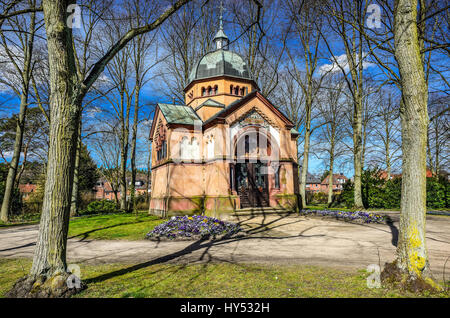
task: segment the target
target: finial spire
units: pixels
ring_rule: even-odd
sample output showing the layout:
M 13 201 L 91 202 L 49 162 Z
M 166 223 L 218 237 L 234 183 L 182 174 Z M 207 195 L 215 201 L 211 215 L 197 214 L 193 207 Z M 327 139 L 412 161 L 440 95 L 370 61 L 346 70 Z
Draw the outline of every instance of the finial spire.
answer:
M 220 9 L 219 22 L 219 29 L 222 30 L 223 30 L 223 8 L 224 10 L 223 5 L 223 0 L 220 0 L 220 4 L 219 9 Z
M 219 29 L 214 38 L 214 40 L 216 44 L 216 48 L 217 50 L 222 49 L 226 50 L 228 47 L 228 38 L 225 34 L 223 28 L 223 13 L 224 9 L 223 4 L 223 0 L 220 0 L 220 4 L 219 9 L 220 9 L 219 14 Z

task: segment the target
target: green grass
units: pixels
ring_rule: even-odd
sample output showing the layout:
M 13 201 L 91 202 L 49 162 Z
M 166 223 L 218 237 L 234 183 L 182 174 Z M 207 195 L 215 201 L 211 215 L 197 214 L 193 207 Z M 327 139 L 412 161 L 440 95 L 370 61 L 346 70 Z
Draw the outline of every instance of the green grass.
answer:
M 366 279 L 369 274 L 363 270 L 357 271 L 343 271 L 335 269 L 312 266 L 251 265 L 223 263 L 188 265 L 162 264 L 148 266 L 142 266 L 118 264 L 98 265 L 80 265 L 82 278 L 88 285 L 88 289 L 74 297 L 181 297 L 192 298 L 199 297 L 203 298 L 212 297 L 273 297 L 277 298 L 300 297 L 450 297 L 444 293 L 433 295 L 418 295 L 397 290 L 379 289 L 369 289 L 366 285 Z M 8 291 L 16 280 L 26 274 L 31 265 L 31 260 L 19 259 L 0 259 L 0 298 Z
M 150 215 L 146 212 L 140 212 L 136 214 L 120 213 L 87 216 L 75 217 L 70 220 L 68 237 L 82 239 L 98 239 L 113 240 L 117 239 L 130 240 L 142 240 L 146 234 L 156 226 L 164 222 L 165 220 L 155 216 Z M 0 229 L 13 226 L 32 224 L 39 223 L 35 221 L 12 223 L 5 224 L 0 221 Z
M 101 215 L 77 217 L 70 220 L 68 238 L 87 239 L 96 239 L 113 240 L 117 239 L 128 240 L 142 240 L 146 234 L 156 226 L 166 221 L 158 217 L 141 212 L 137 214 L 130 214 L 122 213 Z

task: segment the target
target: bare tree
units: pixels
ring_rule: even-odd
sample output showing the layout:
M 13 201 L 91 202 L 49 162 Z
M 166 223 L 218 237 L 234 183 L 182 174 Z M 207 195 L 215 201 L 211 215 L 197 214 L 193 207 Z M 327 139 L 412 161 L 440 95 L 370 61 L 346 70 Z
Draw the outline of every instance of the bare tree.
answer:
M 361 182 L 363 139 L 363 125 L 362 121 L 363 117 L 363 77 L 364 63 L 367 53 L 364 52 L 364 36 L 360 30 L 364 27 L 368 3 L 361 0 L 356 1 L 346 0 L 329 1 L 324 11 L 328 13 L 329 31 L 334 31 L 344 46 L 345 54 L 342 56 L 345 57 L 344 61 L 335 56 L 333 50 L 329 41 L 325 35 L 323 36 L 324 42 L 331 55 L 332 67 L 341 71 L 345 79 L 352 98 L 353 110 L 352 114 L 353 142 L 354 189 L 354 204 L 356 208 L 363 208 Z
M 253 5 L 251 1 L 230 1 L 229 9 L 235 18 L 230 24 L 234 26 L 235 34 L 240 36 L 231 42 L 244 57 L 254 80 L 259 84 L 262 94 L 271 99 L 280 81 L 279 74 L 285 52 L 289 33 L 285 30 L 280 22 L 282 19 L 282 10 L 279 10 L 283 2 L 278 0 L 265 0 L 260 3 L 264 6 L 260 11 Z M 258 19 L 258 13 L 259 11 L 259 23 L 252 23 Z
M 161 53 L 160 61 L 162 61 L 159 76 L 163 80 L 164 86 L 161 91 L 171 100 L 175 100 L 181 104 L 185 103 L 183 90 L 189 83 L 189 75 L 195 64 L 201 57 L 212 49 L 212 39 L 217 29 L 215 15 L 214 1 L 208 2 L 202 5 L 199 1 L 193 1 L 182 8 L 175 14 L 171 16 L 161 29 L 162 42 L 161 45 L 166 52 Z
M 337 160 L 342 154 L 346 152 L 346 149 L 342 142 L 345 136 L 345 131 L 344 127 L 345 123 L 345 100 L 344 92 L 346 84 L 341 76 L 330 77 L 324 84 L 321 91 L 320 101 L 318 104 L 318 108 L 326 123 L 319 131 L 318 135 L 319 145 L 321 145 L 315 149 L 319 152 L 325 154 L 325 158 L 328 158 L 328 166 L 329 176 L 328 180 L 329 184 L 328 193 L 328 204 L 330 207 L 333 202 L 333 177 L 335 160 Z
M 321 2 L 307 1 L 298 1 L 296 0 L 287 2 L 288 10 L 292 24 L 292 32 L 298 38 L 299 52 L 286 48 L 292 70 L 287 70 L 294 79 L 301 89 L 304 96 L 305 118 L 304 122 L 303 159 L 300 180 L 300 193 L 303 207 L 306 207 L 306 180 L 308 169 L 310 142 L 311 135 L 314 129 L 312 126 L 312 113 L 321 84 L 327 73 L 328 72 L 321 73 L 317 77 L 318 63 L 320 56 L 319 50 L 321 41 L 322 14 L 319 8 Z M 304 61 L 305 70 L 301 72 L 299 60 Z
M 376 111 L 376 119 L 372 127 L 374 134 L 371 143 L 375 151 L 373 156 L 371 156 L 370 160 L 373 166 L 383 166 L 386 170 L 388 180 L 391 178 L 392 168 L 395 167 L 401 158 L 401 143 L 399 115 L 399 100 L 391 89 L 387 88 L 379 91 L 375 100 L 377 106 Z
M 28 22 L 24 16 L 14 16 L 9 19 L 8 24 L 12 27 L 15 38 L 11 39 L 0 29 L 0 35 L 2 42 L 2 48 L 5 54 L 17 77 L 12 74 L 8 76 L 13 81 L 3 80 L 0 81 L 12 88 L 20 98 L 20 109 L 17 121 L 16 131 L 13 154 L 9 167 L 0 215 L 1 221 L 8 222 L 11 206 L 11 198 L 17 174 L 22 148 L 27 109 L 29 101 L 29 88 L 32 69 L 33 53 L 33 47 L 35 39 L 36 27 L 36 12 L 31 12 Z M 33 0 L 28 0 L 30 7 L 34 7 L 37 2 Z
M 50 141 L 43 207 L 38 238 L 32 267 L 28 276 L 18 281 L 10 292 L 8 296 L 25 296 L 32 292 L 41 296 L 60 296 L 70 292 L 64 284 L 54 284 L 59 278 L 64 283 L 67 277 L 66 252 L 67 235 L 73 182 L 73 176 L 77 141 L 82 102 L 87 93 L 107 65 L 114 57 L 120 51 L 136 36 L 154 30 L 189 0 L 179 0 L 144 25 L 132 29 L 127 32 L 94 64 L 86 78 L 80 80 L 77 75 L 74 48 L 72 38 L 72 32 L 67 23 L 68 14 L 67 7 L 72 2 L 61 0 L 43 0 L 43 9 L 47 38 L 50 79 Z M 34 283 L 38 278 L 42 283 L 38 289 Z

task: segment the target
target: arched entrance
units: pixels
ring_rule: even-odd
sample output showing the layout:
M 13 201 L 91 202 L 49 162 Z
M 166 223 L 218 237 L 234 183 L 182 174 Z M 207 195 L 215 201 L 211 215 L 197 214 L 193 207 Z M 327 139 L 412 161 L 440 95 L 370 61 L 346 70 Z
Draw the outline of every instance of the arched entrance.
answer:
M 270 134 L 266 129 L 256 126 L 251 127 L 246 127 L 236 136 L 234 153 L 235 161 L 232 171 L 234 182 L 234 189 L 239 197 L 241 208 L 262 207 L 270 207 L 269 192 L 269 176 L 270 166 L 274 148 L 271 141 Z

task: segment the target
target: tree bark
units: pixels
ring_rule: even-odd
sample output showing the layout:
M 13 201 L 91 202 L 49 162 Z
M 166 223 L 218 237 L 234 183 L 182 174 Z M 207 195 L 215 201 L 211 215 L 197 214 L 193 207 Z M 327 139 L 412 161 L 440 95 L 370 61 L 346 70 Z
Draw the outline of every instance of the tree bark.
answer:
M 131 165 L 131 174 L 130 197 L 130 208 L 134 213 L 136 208 L 135 187 L 137 170 L 136 165 L 136 157 L 137 137 L 137 133 L 139 116 L 139 106 L 140 88 L 140 84 L 137 78 L 135 94 L 134 107 L 134 114 L 132 130 L 131 147 L 130 159 Z
M 361 180 L 362 166 L 362 119 L 361 112 L 362 108 L 361 104 L 359 99 L 354 102 L 353 132 L 353 145 L 354 177 L 354 208 L 363 208 L 362 193 L 362 184 Z
M 329 167 L 330 165 L 329 180 L 328 199 L 328 207 L 331 207 L 331 205 L 333 201 L 333 180 L 334 160 L 334 132 L 331 134 L 333 134 L 332 139 L 330 145 L 330 158 Z
M 309 149 L 310 143 L 310 119 L 306 119 L 305 126 L 306 124 L 305 131 L 304 148 L 301 175 L 300 193 L 302 202 L 302 207 L 305 208 L 306 206 L 306 182 L 308 170 Z M 309 118 L 310 116 L 310 111 L 309 113 Z
M 427 278 L 430 273 L 425 237 L 426 209 L 426 152 L 428 117 L 427 107 L 428 93 L 420 50 L 417 25 L 417 0 L 396 0 L 394 10 L 394 31 L 395 57 L 397 61 L 401 78 L 402 98 L 401 108 L 402 142 L 403 157 L 402 168 L 402 193 L 398 248 L 396 265 L 401 271 L 406 272 L 410 279 Z
M 74 177 L 73 181 L 72 198 L 70 216 L 74 216 L 78 215 L 79 209 L 79 167 L 80 163 L 81 147 L 82 143 L 81 136 L 81 119 L 80 122 L 78 130 L 78 136 L 76 154 L 74 170 Z
M 73 181 L 73 176 L 79 124 L 81 111 L 81 101 L 77 99 L 76 87 L 78 83 L 72 41 L 72 32 L 66 25 L 68 1 L 59 1 L 43 0 L 44 17 L 47 37 L 50 83 L 50 111 L 51 115 L 47 172 L 42 212 L 37 243 L 32 266 L 29 276 L 35 279 L 42 276 L 47 279 L 53 276 L 66 272 L 66 246 Z

